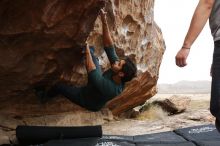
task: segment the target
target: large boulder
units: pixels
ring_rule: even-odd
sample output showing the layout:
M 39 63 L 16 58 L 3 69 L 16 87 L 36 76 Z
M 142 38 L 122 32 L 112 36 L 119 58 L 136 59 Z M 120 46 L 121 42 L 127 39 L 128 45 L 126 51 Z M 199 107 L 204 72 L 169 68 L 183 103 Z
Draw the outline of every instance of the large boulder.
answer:
M 68 0 L 64 1 L 60 0 L 53 0 L 49 1 L 41 0 L 37 1 L 33 0 L 23 0 L 15 1 L 5 0 L 0 2 L 0 93 L 0 112 L 3 113 L 21 115 L 28 114 L 55 113 L 79 110 L 83 110 L 78 106 L 74 105 L 66 100 L 55 100 L 45 105 L 40 105 L 38 100 L 34 94 L 33 87 L 40 84 L 50 86 L 58 81 L 63 80 L 70 84 L 83 85 L 87 82 L 86 71 L 81 60 L 81 50 L 80 45 L 85 44 L 86 39 L 92 45 L 96 46 L 96 54 L 100 58 L 104 71 L 108 66 L 108 62 L 102 48 L 102 37 L 100 20 L 98 14 L 103 5 L 103 1 L 99 0 Z M 110 28 L 119 56 L 128 55 L 134 59 L 137 64 L 139 72 L 138 77 L 129 83 L 127 87 L 123 93 L 107 105 L 114 114 L 119 114 L 136 106 L 142 104 L 156 93 L 156 85 L 158 77 L 158 72 L 164 50 L 164 44 L 160 29 L 156 25 L 153 18 L 153 9 L 154 1 L 150 0 L 142 1 L 130 1 L 106 0 L 106 10 L 108 13 L 108 20 Z
M 72 84 L 80 86 L 86 84 L 87 80 L 87 76 L 85 68 L 82 62 L 81 47 L 87 41 L 97 49 L 95 53 L 99 58 L 104 71 L 109 66 L 108 61 L 103 50 L 101 27 L 99 12 L 103 5 L 103 0 L 21 0 L 17 1 L 3 0 L 0 3 L 0 95 L 0 107 L 1 123 L 0 127 L 4 127 L 0 131 L 14 131 L 15 126 L 11 127 L 7 125 L 5 121 L 15 121 L 14 125 L 20 124 L 35 125 L 66 125 L 65 122 L 60 122 L 59 114 L 71 113 L 85 119 L 80 122 L 75 123 L 75 125 L 84 125 L 83 121 L 89 120 L 88 124 L 94 124 L 91 118 L 94 114 L 98 114 L 100 118 L 98 124 L 102 124 L 107 119 L 112 119 L 111 114 L 103 115 L 103 112 L 91 113 L 63 98 L 57 98 L 45 104 L 40 104 L 39 99 L 35 96 L 33 88 L 37 85 L 44 85 L 49 87 L 53 84 L 62 80 L 68 84 Z M 138 75 L 135 79 L 128 83 L 123 93 L 108 103 L 106 106 L 115 116 L 121 113 L 144 103 L 156 93 L 156 86 L 159 73 L 159 69 L 165 47 L 161 31 L 154 21 L 154 8 L 154 0 L 146 0 L 142 1 L 136 0 L 132 1 L 122 0 L 105 0 L 110 30 L 116 46 L 116 50 L 121 58 L 126 54 L 134 59 L 138 67 Z M 48 115 L 54 115 L 58 119 L 48 117 L 52 122 L 47 121 L 42 123 L 42 117 L 44 118 Z M 73 125 L 76 120 L 69 120 L 65 119 Z M 8 138 L 3 134 L 3 140 Z M 34 122 L 29 122 L 32 117 Z

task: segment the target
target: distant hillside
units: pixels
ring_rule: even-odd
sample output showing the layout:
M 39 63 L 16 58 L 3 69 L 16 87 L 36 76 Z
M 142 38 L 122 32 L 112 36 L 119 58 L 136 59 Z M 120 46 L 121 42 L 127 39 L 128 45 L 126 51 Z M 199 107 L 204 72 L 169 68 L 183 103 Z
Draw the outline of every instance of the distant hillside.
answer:
M 211 82 L 209 81 L 182 81 L 178 82 L 174 84 L 160 84 L 156 87 L 158 87 L 158 93 L 168 94 L 169 93 L 181 93 L 179 94 L 184 93 L 210 93 L 211 89 Z

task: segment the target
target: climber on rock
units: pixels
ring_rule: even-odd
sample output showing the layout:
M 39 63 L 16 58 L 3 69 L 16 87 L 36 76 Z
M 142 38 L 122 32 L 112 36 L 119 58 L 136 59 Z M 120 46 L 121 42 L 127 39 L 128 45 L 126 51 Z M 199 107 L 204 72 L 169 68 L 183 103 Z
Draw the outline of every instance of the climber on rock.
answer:
M 40 92 L 36 92 L 41 99 L 41 101 L 47 101 L 52 98 L 58 95 L 62 95 L 64 96 L 74 103 L 79 105 L 89 110 L 93 111 L 97 111 L 101 109 L 108 101 L 118 96 L 122 92 L 124 88 L 125 82 L 129 81 L 136 76 L 137 68 L 135 64 L 127 57 L 120 59 L 117 55 L 115 50 L 113 41 L 111 37 L 106 19 L 106 12 L 101 8 L 100 14 L 102 23 L 103 33 L 103 39 L 104 49 L 111 64 L 111 68 L 106 71 L 102 74 L 100 66 L 98 62 L 98 58 L 94 56 L 94 49 L 87 44 L 84 51 L 85 59 L 85 63 L 88 75 L 88 82 L 86 86 L 82 87 L 78 87 L 72 86 L 62 83 L 58 83 L 53 86 L 47 91 Z

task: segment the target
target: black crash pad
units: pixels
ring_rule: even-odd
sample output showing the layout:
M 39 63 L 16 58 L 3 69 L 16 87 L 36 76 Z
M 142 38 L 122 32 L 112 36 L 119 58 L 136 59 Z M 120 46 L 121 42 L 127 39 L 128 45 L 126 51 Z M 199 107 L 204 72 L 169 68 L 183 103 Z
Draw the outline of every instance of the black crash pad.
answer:
M 97 145 L 94 146 L 136 146 L 134 143 L 125 141 L 117 141 L 103 140 L 105 141 L 102 140 L 98 142 Z
M 99 124 L 98 126 L 92 126 L 72 127 L 63 127 L 43 126 L 18 126 L 16 129 L 16 135 L 18 140 L 20 144 L 26 145 L 35 144 L 41 144 L 46 142 L 50 140 L 65 139 L 83 138 L 94 137 L 102 137 L 102 128 Z
M 220 146 L 220 134 L 216 129 L 214 125 L 209 124 L 209 125 L 196 126 L 192 127 L 185 128 L 181 129 L 174 130 L 174 132 L 175 132 L 186 139 L 186 140 L 191 141 L 195 143 L 200 146 Z
M 199 146 L 220 146 L 220 141 L 200 141 L 195 143 L 198 145 Z
M 52 140 L 42 145 L 39 146 L 96 146 L 98 139 L 99 138 L 82 138 L 80 139 L 64 140 Z M 36 146 L 38 146 L 37 144 Z
M 84 138 L 80 139 L 66 140 L 56 140 L 50 141 L 46 143 L 43 145 L 41 146 L 137 146 L 133 143 L 132 143 L 124 141 L 118 141 L 106 140 L 98 138 Z
M 38 146 L 220 146 L 220 135 L 216 129 L 214 125 L 204 125 L 200 126 L 196 126 L 187 128 L 178 129 L 173 131 L 158 133 L 141 135 L 133 136 L 111 135 L 103 135 L 102 137 L 96 136 L 97 137 L 92 136 L 84 137 L 65 138 L 61 135 L 63 139 L 51 139 L 51 141 L 44 143 L 46 144 L 35 145 Z M 88 134 L 88 132 L 84 130 L 84 133 Z M 78 134 L 74 132 L 75 136 L 76 135 Z M 39 138 L 39 134 L 37 137 Z
M 101 138 L 101 140 L 105 140 L 116 141 L 122 141 L 133 142 L 134 141 L 134 137 L 133 136 L 129 136 L 115 135 L 103 135 Z
M 135 146 L 196 146 L 196 145 L 190 142 L 183 142 L 179 143 L 175 143 L 171 144 L 172 143 L 168 144 L 162 144 L 164 143 L 160 144 L 147 144 L 141 143 L 143 144 L 138 144 Z
M 45 144 L 40 146 L 197 146 L 190 142 L 185 142 L 169 144 L 162 144 L 164 143 L 158 144 L 150 144 L 146 143 L 136 144 L 130 142 L 122 141 L 116 141 L 100 140 L 93 138 L 87 138 L 89 139 L 84 138 L 84 139 L 65 140 L 56 140 L 48 142 Z
M 180 136 L 173 132 L 169 131 L 170 132 L 165 132 L 150 134 L 140 135 L 134 136 L 134 142 L 137 143 L 146 143 L 153 144 L 168 143 L 166 144 L 172 143 L 176 143 L 185 142 L 186 140 Z
M 91 138 L 83 139 L 63 140 L 59 140 L 51 141 L 47 143 L 44 145 L 42 146 L 195 146 L 193 143 L 189 142 L 188 143 L 185 139 L 178 135 L 173 132 L 164 132 L 160 133 L 150 134 L 143 135 L 131 136 L 111 135 L 104 135 L 100 138 Z

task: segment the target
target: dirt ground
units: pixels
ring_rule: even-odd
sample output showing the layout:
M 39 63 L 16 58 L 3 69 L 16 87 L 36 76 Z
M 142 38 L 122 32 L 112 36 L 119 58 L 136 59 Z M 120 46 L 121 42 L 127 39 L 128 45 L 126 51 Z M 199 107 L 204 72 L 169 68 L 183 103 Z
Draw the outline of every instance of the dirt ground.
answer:
M 171 131 L 175 129 L 193 126 L 214 123 L 214 117 L 210 114 L 209 107 L 209 102 L 210 94 L 185 94 L 180 96 L 185 96 L 190 97 L 191 101 L 186 111 L 180 114 L 170 116 L 159 107 L 157 106 L 152 106 L 146 111 L 139 114 L 136 118 L 128 119 L 115 117 L 113 118 L 112 114 L 107 114 L 101 121 L 97 120 L 98 121 L 105 124 L 102 125 L 103 130 L 103 134 L 112 135 L 138 135 L 168 131 Z M 34 122 L 39 123 L 46 121 L 46 117 L 36 117 L 36 119 L 28 119 L 20 121 L 16 119 L 12 120 L 7 118 L 3 116 L 1 122 L 2 123 L 0 126 L 2 130 L 0 130 L 0 145 L 8 143 L 11 141 L 12 143 L 16 143 L 15 132 L 14 128 L 19 122 L 23 123 L 24 121 L 35 126 Z M 59 119 L 55 119 L 55 123 L 62 125 L 72 125 L 72 120 L 80 119 L 78 117 L 71 113 L 60 116 Z M 168 98 L 172 96 L 172 94 L 158 94 L 147 102 L 151 102 L 155 100 L 161 99 Z M 95 119 L 94 115 L 91 115 L 91 119 Z M 47 117 L 50 121 L 53 116 Z M 13 127 L 11 129 L 7 127 Z M 96 115 L 98 117 L 100 115 Z
M 198 125 L 209 124 L 214 124 L 215 119 L 211 114 L 209 110 L 209 108 L 210 94 L 181 94 L 181 96 L 185 96 L 190 97 L 191 101 L 189 106 L 185 112 L 180 114 L 170 116 L 166 113 L 159 107 L 153 107 L 145 113 L 141 113 L 137 118 L 133 119 L 121 119 L 119 118 L 114 121 L 109 122 L 103 125 L 103 132 L 104 134 L 121 135 L 138 135 L 152 133 L 162 132 L 167 131 L 171 131 L 175 129 L 189 127 Z M 170 97 L 174 94 L 158 94 L 152 98 L 151 101 Z

